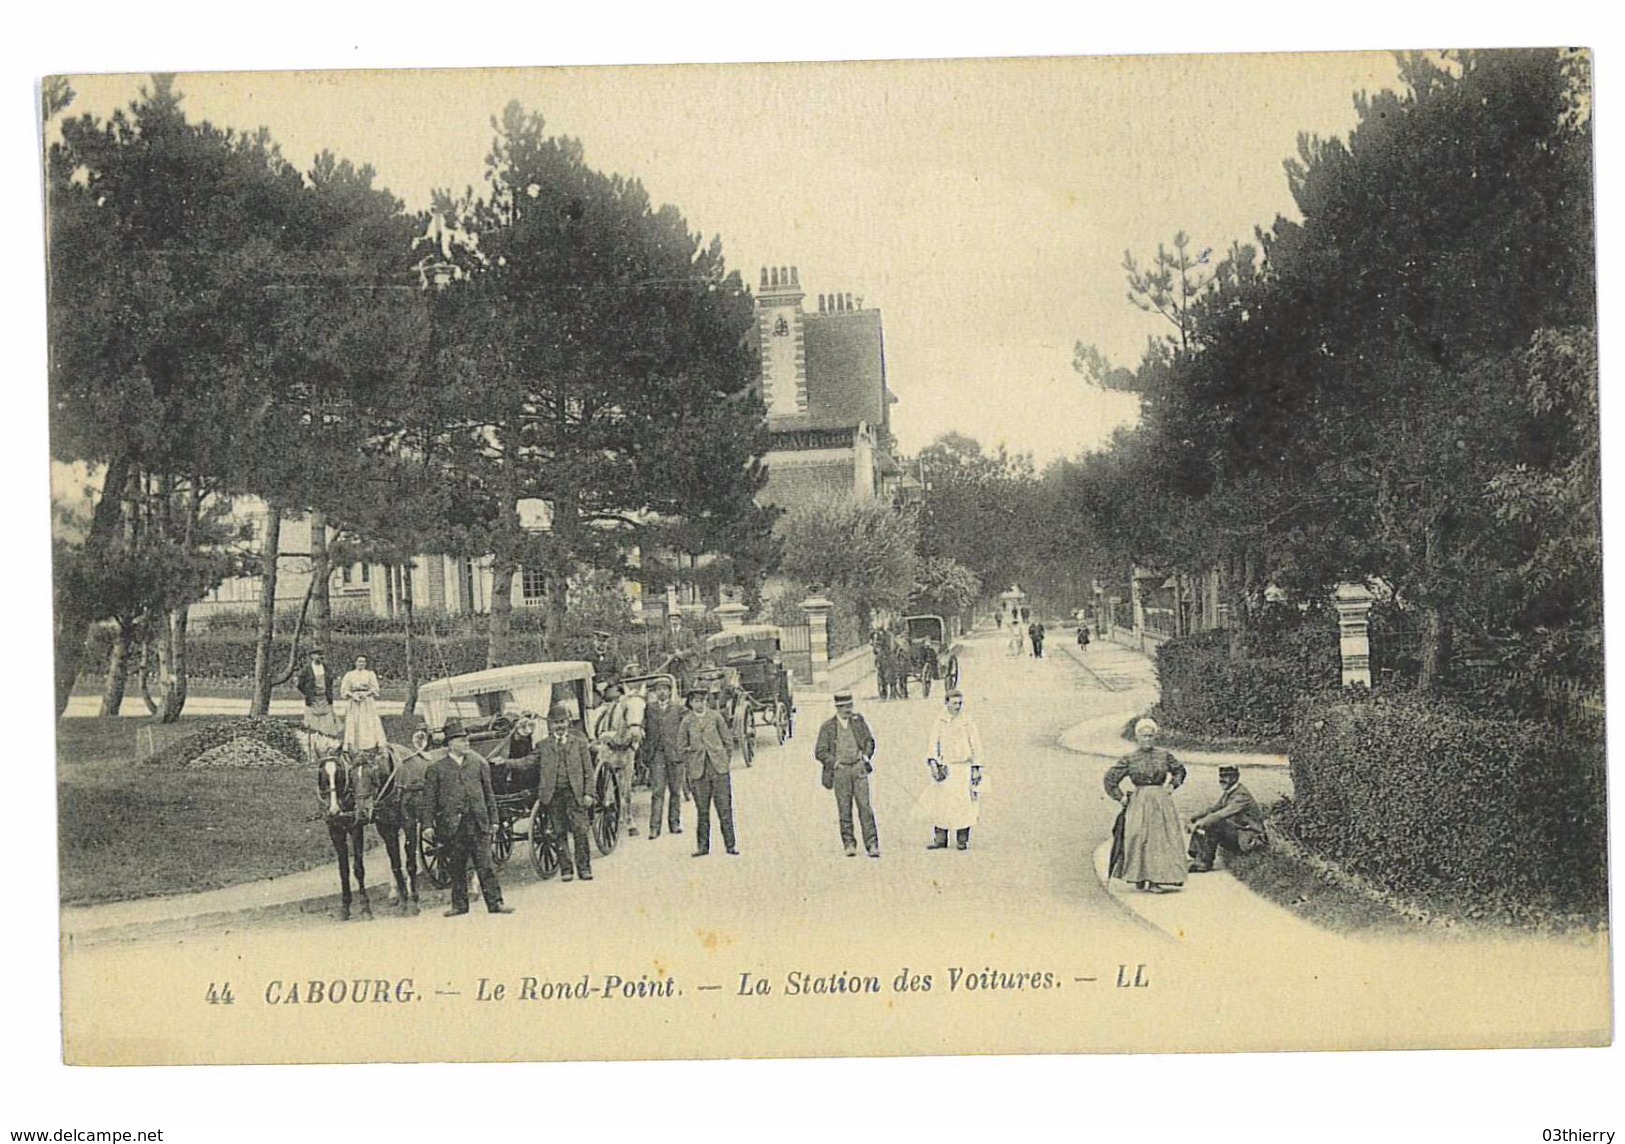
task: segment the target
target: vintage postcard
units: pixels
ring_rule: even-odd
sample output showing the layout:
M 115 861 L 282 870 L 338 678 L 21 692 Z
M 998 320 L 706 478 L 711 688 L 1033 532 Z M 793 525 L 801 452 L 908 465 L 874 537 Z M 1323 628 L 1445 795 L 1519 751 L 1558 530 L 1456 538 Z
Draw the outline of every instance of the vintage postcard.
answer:
M 1590 55 L 1580 49 L 589 68 L 56 76 L 44 82 L 63 1054 L 72 1065 L 596 1060 L 1600 1046 L 1612 1043 Z

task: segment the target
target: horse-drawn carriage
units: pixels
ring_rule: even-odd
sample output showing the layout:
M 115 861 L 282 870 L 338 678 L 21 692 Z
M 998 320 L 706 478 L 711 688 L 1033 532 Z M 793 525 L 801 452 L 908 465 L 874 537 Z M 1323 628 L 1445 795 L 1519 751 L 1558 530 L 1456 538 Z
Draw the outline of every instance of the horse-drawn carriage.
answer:
M 756 729 L 763 725 L 773 728 L 780 746 L 793 735 L 795 710 L 789 672 L 782 663 L 782 630 L 775 625 L 753 624 L 727 628 L 706 638 L 706 652 L 716 668 L 700 672 L 699 683 L 719 692 L 719 706 L 737 738 L 747 764 L 754 758 Z
M 960 673 L 958 656 L 959 646 L 952 636 L 949 624 L 943 617 L 934 615 L 916 615 L 903 617 L 904 636 L 908 642 L 911 654 L 906 667 L 906 674 L 920 682 L 925 695 L 929 697 L 933 681 L 940 678 L 948 688 L 958 687 Z
M 529 760 L 535 736 L 547 734 L 547 716 L 557 703 L 572 711 L 573 725 L 588 737 L 593 760 L 591 784 L 595 803 L 588 809 L 589 831 L 600 854 L 608 854 L 617 846 L 623 830 L 621 776 L 598 748 L 593 666 L 588 662 L 565 661 L 512 665 L 439 680 L 422 686 L 418 697 L 435 753 L 444 748 L 443 732 L 449 718 L 458 718 L 468 734 L 470 745 L 490 763 L 499 816 L 492 844 L 492 862 L 498 867 L 507 861 L 517 843 L 528 843 L 534 870 L 545 879 L 558 870 L 558 848 L 562 843 L 547 830 L 545 809 L 538 803 L 539 763 Z M 434 885 L 449 886 L 449 871 L 439 846 L 426 838 L 423 845 L 424 867 Z

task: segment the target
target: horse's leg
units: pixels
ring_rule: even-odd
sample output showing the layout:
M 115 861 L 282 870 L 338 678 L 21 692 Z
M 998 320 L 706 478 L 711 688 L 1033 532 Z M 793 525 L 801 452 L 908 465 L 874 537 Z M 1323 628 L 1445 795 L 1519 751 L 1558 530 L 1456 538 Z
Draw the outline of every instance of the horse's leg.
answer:
M 411 895 L 411 902 L 405 912 L 415 916 L 418 911 L 418 852 L 423 846 L 423 826 L 414 811 L 402 811 L 401 816 L 401 829 L 406 835 L 406 888 Z
M 328 827 L 337 860 L 341 886 L 341 904 L 338 918 L 342 921 L 349 921 L 351 916 L 352 892 L 350 876 L 348 845 L 348 829 L 342 824 L 329 819 Z
M 365 865 L 364 860 L 365 838 L 364 825 L 358 820 L 352 831 L 353 861 L 358 887 L 358 893 L 361 917 L 370 921 L 373 917 L 365 881 Z
M 377 825 L 378 831 L 384 842 L 390 863 L 392 875 L 390 894 L 390 903 L 405 912 L 407 900 L 407 889 L 402 864 L 401 846 L 400 841 L 402 824 L 394 814 L 380 815 Z

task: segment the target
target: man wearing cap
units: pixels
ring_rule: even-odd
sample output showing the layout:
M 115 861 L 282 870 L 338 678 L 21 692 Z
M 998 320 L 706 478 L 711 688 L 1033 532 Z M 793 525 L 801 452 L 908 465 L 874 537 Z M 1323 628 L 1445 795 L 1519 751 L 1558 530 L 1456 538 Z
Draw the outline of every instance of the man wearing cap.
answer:
M 491 840 L 499 816 L 488 762 L 471 748 L 461 720 L 449 719 L 443 729 L 449 750 L 428 768 L 424 791 L 425 816 L 434 828 L 437 840 L 447 848 L 447 864 L 451 882 L 452 906 L 445 916 L 458 916 L 469 912 L 467 868 L 472 859 L 488 911 L 496 915 L 514 912 L 503 902 L 501 889 L 491 861 Z
M 1240 782 L 1238 767 L 1224 765 L 1218 772 L 1221 795 L 1213 807 L 1189 820 L 1193 831 L 1189 846 L 1190 872 L 1211 872 L 1218 849 L 1230 854 L 1246 854 L 1268 846 L 1264 815 L 1259 803 Z
M 607 630 L 597 629 L 592 632 L 593 645 L 590 659 L 593 665 L 595 677 L 604 678 L 613 674 L 617 660 L 613 653 L 612 636 Z
M 664 814 L 671 834 L 681 834 L 681 809 L 687 773 L 679 746 L 679 733 L 686 713 L 682 705 L 673 701 L 671 683 L 660 678 L 650 685 L 653 697 L 645 716 L 647 734 L 643 744 L 651 785 L 649 838 L 659 838 Z
M 710 806 L 715 804 L 726 850 L 729 855 L 738 855 L 732 809 L 731 779 L 729 769 L 733 740 L 725 719 L 720 712 L 707 704 L 708 690 L 694 687 L 688 694 L 689 710 L 679 726 L 678 743 L 692 789 L 697 816 L 697 836 L 694 857 L 707 856 L 710 848 Z
M 835 713 L 820 729 L 814 752 L 823 769 L 823 785 L 834 792 L 837 808 L 839 829 L 846 856 L 856 856 L 857 849 L 852 807 L 856 804 L 866 852 L 872 859 L 880 856 L 877 827 L 872 807 L 869 778 L 877 742 L 865 719 L 855 712 L 852 692 L 842 691 L 834 695 Z
M 588 834 L 587 809 L 594 803 L 591 789 L 592 763 L 586 738 L 572 731 L 572 711 L 568 705 L 557 702 L 550 711 L 548 736 L 536 747 L 535 756 L 539 763 L 538 798 L 546 813 L 549 830 L 557 840 L 562 882 L 570 882 L 579 874 L 582 881 L 593 880 Z
M 618 779 L 621 819 L 626 824 L 628 836 L 636 837 L 639 832 L 632 815 L 632 801 L 637 751 L 645 734 L 641 698 L 635 701 L 627 696 L 625 686 L 617 676 L 611 676 L 603 683 L 602 694 L 606 710 L 601 713 L 598 725 L 598 740 L 606 754 L 607 764 L 613 768 Z
M 334 739 L 342 739 L 343 729 L 333 709 L 334 681 L 332 673 L 326 668 L 324 652 L 319 646 L 309 650 L 309 661 L 301 669 L 296 681 L 296 688 L 303 697 L 305 708 L 303 724 L 308 731 Z

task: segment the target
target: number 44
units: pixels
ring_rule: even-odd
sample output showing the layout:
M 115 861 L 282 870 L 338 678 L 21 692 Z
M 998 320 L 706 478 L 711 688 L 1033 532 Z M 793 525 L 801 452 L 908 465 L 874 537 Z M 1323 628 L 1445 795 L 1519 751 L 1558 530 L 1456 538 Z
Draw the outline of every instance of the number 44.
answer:
M 233 1004 L 235 1000 L 230 982 L 226 982 L 218 984 L 211 982 L 206 993 L 206 1001 L 210 1004 Z

